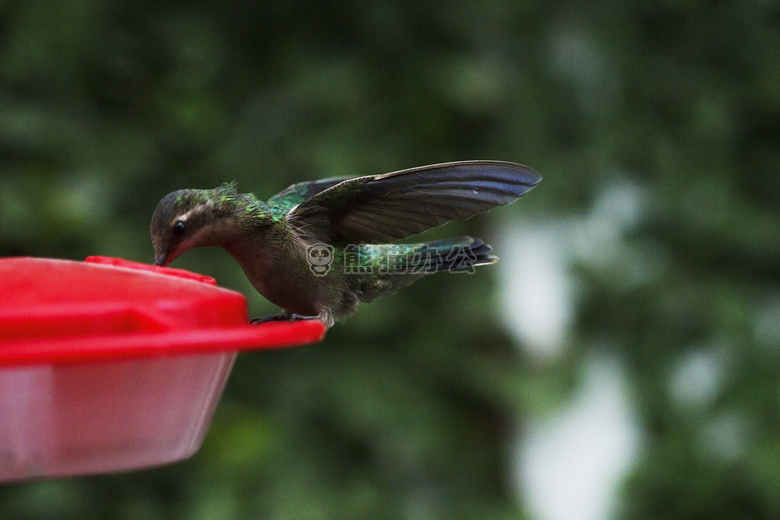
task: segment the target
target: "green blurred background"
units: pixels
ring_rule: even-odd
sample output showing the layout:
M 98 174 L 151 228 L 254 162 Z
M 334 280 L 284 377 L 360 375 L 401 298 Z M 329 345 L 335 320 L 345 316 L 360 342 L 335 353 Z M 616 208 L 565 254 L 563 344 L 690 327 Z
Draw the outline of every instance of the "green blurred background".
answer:
M 366 175 L 437 162 L 478 158 L 516 161 L 531 165 L 546 177 L 539 187 L 510 207 L 435 231 L 429 237 L 470 233 L 492 242 L 503 261 L 472 276 L 438 275 L 361 309 L 358 315 L 332 329 L 320 345 L 240 355 L 202 451 L 182 464 L 130 473 L 0 486 L 0 519 L 582 519 L 780 519 L 780 7 L 777 2 L 616 1 L 560 2 L 497 0 L 491 2 L 217 1 L 0 0 L 0 256 L 30 255 L 80 260 L 93 253 L 151 262 L 148 223 L 159 198 L 177 188 L 212 188 L 229 179 L 264 198 L 297 181 L 337 175 Z M 173 265 L 202 272 L 247 295 L 253 316 L 276 310 L 257 296 L 229 256 L 221 250 L 197 250 Z

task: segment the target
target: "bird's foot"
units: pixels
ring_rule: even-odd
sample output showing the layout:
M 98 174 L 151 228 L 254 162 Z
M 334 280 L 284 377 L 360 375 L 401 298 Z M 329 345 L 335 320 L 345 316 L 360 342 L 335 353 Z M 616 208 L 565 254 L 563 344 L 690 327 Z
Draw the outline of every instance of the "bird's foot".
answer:
M 308 316 L 292 313 L 283 312 L 277 314 L 256 318 L 250 320 L 250 325 L 259 325 L 267 322 L 276 321 L 288 321 L 292 322 L 306 320 L 318 320 L 322 318 L 316 315 L 312 316 Z

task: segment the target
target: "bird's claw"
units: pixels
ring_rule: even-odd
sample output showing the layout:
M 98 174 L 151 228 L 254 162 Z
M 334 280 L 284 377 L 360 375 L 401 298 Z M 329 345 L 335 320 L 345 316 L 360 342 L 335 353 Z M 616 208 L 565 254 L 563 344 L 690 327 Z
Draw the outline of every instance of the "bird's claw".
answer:
M 250 324 L 256 326 L 265 323 L 275 321 L 286 321 L 293 322 L 305 320 L 313 320 L 320 319 L 319 316 L 307 316 L 293 313 L 289 314 L 285 312 L 277 314 L 251 319 Z

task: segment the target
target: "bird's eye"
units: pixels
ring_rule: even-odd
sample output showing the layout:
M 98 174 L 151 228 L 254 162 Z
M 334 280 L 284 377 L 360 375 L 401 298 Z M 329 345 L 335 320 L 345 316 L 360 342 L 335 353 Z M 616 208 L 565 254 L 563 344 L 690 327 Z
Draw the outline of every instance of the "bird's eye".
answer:
M 173 229 L 173 235 L 179 237 L 183 235 L 185 231 L 186 227 L 185 222 L 183 221 L 178 221 L 174 224 Z

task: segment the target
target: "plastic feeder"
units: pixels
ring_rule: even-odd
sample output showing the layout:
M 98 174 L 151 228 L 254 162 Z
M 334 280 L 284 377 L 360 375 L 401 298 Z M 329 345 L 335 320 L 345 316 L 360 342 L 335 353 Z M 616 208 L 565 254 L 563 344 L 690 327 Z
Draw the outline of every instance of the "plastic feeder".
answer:
M 68 476 L 133 469 L 176 461 L 190 456 L 200 447 L 238 351 L 292 346 L 318 341 L 326 331 L 320 322 L 270 323 L 257 327 L 248 326 L 246 300 L 240 293 L 216 287 L 214 279 L 179 269 L 163 268 L 106 257 L 89 257 L 85 262 L 32 258 L 0 258 L 0 482 L 39 477 Z

